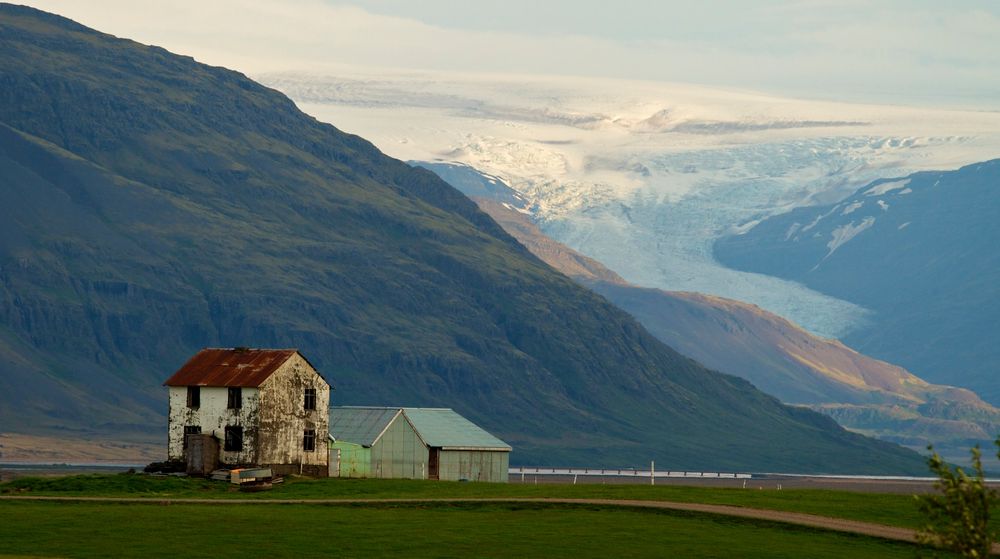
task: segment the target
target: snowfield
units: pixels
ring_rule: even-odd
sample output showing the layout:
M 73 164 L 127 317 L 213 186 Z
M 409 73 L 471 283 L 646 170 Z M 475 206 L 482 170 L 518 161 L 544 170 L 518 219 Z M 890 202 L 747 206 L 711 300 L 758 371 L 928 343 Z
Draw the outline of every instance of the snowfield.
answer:
M 793 320 L 820 336 L 839 337 L 864 320 L 869 311 L 785 280 L 730 270 L 714 261 L 711 245 L 721 235 L 743 233 L 764 217 L 799 206 L 835 202 L 876 178 L 900 177 L 919 170 L 956 168 L 964 164 L 1000 157 L 1000 112 L 960 111 L 808 101 L 680 84 L 584 79 L 454 75 L 398 72 L 386 74 L 344 73 L 336 76 L 290 73 L 255 76 L 258 80 L 289 95 L 307 113 L 372 141 L 387 154 L 405 160 L 461 162 L 504 181 L 527 199 L 527 208 L 546 234 L 604 263 L 626 279 L 640 285 L 708 293 L 748 301 Z M 832 241 L 831 252 L 864 230 L 863 222 Z M 904 181 L 880 184 L 869 195 L 876 196 L 906 187 Z

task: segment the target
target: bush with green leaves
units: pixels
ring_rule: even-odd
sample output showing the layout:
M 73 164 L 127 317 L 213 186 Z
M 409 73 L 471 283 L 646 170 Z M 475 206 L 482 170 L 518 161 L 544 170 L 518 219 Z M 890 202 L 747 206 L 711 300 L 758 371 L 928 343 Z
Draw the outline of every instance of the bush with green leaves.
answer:
M 929 467 L 938 478 L 935 484 L 938 494 L 917 496 L 918 506 L 927 519 L 926 525 L 916 534 L 921 543 L 953 551 L 967 558 L 983 558 L 989 555 L 997 535 L 989 526 L 990 512 L 1000 501 L 1000 494 L 987 486 L 981 461 L 981 452 L 978 445 L 971 449 L 972 461 L 972 475 L 967 474 L 962 468 L 949 465 L 930 447 L 932 454 L 928 461 Z M 1000 450 L 1000 438 L 995 443 Z

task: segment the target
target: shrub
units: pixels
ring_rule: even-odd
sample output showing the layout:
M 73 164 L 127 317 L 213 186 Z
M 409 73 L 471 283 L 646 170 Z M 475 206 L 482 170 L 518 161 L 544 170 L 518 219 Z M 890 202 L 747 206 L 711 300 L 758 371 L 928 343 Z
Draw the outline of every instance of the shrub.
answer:
M 967 558 L 984 558 L 989 555 L 996 536 L 989 528 L 990 509 L 996 505 L 1000 496 L 986 485 L 981 460 L 981 452 L 978 445 L 971 449 L 973 473 L 969 475 L 960 467 L 951 467 L 929 446 L 932 454 L 928 460 L 929 467 L 938 478 L 935 484 L 938 494 L 917 496 L 919 510 L 927 517 L 927 522 L 917 534 L 918 542 L 953 551 Z M 995 442 L 1000 449 L 1000 437 Z

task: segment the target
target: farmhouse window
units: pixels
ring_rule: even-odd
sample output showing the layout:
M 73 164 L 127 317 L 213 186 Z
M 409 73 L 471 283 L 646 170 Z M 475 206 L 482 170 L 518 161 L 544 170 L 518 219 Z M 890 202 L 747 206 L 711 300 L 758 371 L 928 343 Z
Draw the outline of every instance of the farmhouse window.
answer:
M 183 450 L 188 447 L 188 443 L 187 436 L 194 434 L 201 434 L 201 426 L 191 426 L 189 425 L 184 427 L 184 436 L 182 446 Z
M 243 426 L 225 426 L 225 432 L 224 451 L 242 451 L 243 447 Z
M 200 408 L 200 386 L 187 386 L 187 408 Z
M 240 409 L 242 406 L 242 387 L 228 387 L 228 398 L 227 409 Z
M 315 445 L 316 433 L 315 429 L 304 429 L 303 446 L 303 451 L 315 451 Z
M 316 388 L 306 388 L 304 395 L 304 410 L 316 410 Z

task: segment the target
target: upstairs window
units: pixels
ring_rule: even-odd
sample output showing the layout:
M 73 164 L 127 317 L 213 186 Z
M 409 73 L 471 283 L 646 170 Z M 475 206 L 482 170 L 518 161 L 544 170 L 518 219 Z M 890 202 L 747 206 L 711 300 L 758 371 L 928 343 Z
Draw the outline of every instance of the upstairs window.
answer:
M 316 433 L 315 429 L 304 429 L 303 444 L 303 450 L 310 452 L 315 451 Z
M 306 388 L 304 394 L 304 410 L 316 410 L 316 388 Z
M 187 436 L 192 435 L 201 434 L 201 427 L 188 425 L 184 427 L 184 436 L 182 446 L 185 450 L 188 446 L 188 440 Z
M 225 430 L 224 451 L 242 451 L 243 447 L 243 430 L 242 426 L 226 426 Z
M 200 386 L 187 386 L 187 408 L 200 408 Z
M 242 405 L 242 387 L 228 387 L 228 398 L 227 409 L 241 409 Z

